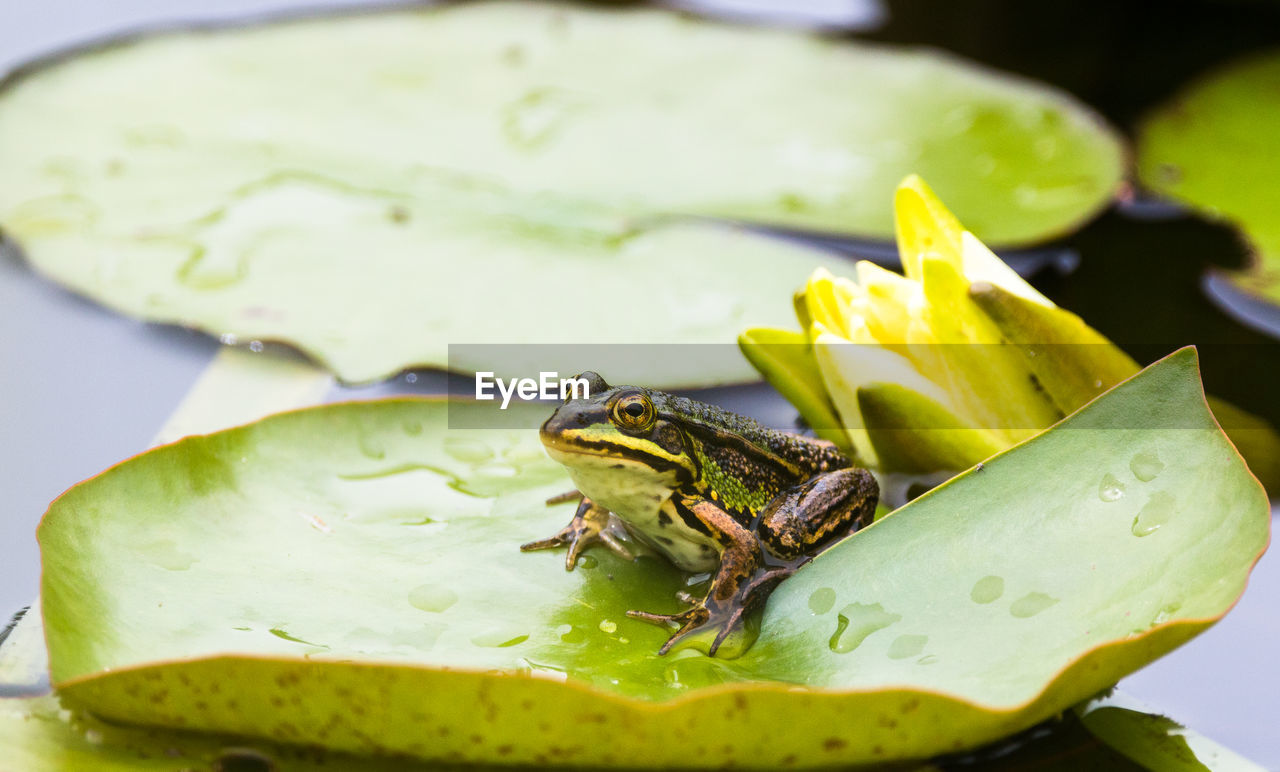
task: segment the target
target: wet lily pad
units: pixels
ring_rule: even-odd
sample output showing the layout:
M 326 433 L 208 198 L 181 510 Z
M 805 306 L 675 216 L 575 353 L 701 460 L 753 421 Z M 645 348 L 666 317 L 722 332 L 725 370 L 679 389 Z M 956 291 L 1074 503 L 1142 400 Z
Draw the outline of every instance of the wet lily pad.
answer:
M 1205 407 L 1194 351 L 1184 349 L 1113 389 L 1059 425 L 935 490 L 832 549 L 779 588 L 766 608 L 759 641 L 738 660 L 711 659 L 692 651 L 656 657 L 665 632 L 623 616 L 627 608 L 672 609 L 685 578 L 654 558 L 628 563 L 595 549 L 569 574 L 556 553 L 520 554 L 517 545 L 561 526 L 568 507 L 543 507 L 541 499 L 567 486 L 565 474 L 542 454 L 533 432 L 447 429 L 448 413 L 476 408 L 430 400 L 396 400 L 312 408 L 153 450 L 69 491 L 54 504 L 39 530 L 45 570 L 42 591 L 53 682 L 65 697 L 107 718 L 172 727 L 199 728 L 362 752 L 400 752 L 431 759 L 567 764 L 808 766 L 925 756 L 982 744 L 1058 713 L 1196 634 L 1231 607 L 1268 539 L 1268 501 Z M 785 716 L 802 715 L 784 734 L 772 731 Z
M 0 747 L 4 748 L 6 769 L 48 772 L 76 772 L 83 769 L 98 772 L 167 772 L 211 769 L 220 772 L 320 772 L 337 769 L 353 772 L 448 772 L 463 769 L 396 759 L 360 757 L 268 743 L 171 730 L 119 726 L 64 708 L 56 697 L 0 698 Z
M 1240 288 L 1280 304 L 1280 190 L 1275 183 L 1280 176 L 1280 156 L 1275 151 L 1275 140 L 1280 134 L 1280 51 L 1241 60 L 1195 83 L 1156 112 L 1142 126 L 1138 147 L 1138 164 L 1141 180 L 1154 190 L 1191 205 L 1216 218 L 1223 219 L 1239 227 L 1253 247 L 1255 260 L 1251 269 L 1229 274 Z
M 788 310 L 773 303 L 776 286 L 795 284 L 821 260 L 814 252 L 699 223 L 663 225 L 663 215 L 709 216 L 880 237 L 892 235 L 891 191 L 907 172 L 922 172 L 981 237 L 1000 244 L 1035 242 L 1069 230 L 1103 206 L 1121 175 L 1121 145 L 1095 115 L 1058 92 L 933 53 L 864 46 L 792 33 L 703 22 L 652 9 L 598 9 L 529 3 L 481 3 L 145 37 L 54 61 L 13 77 L 0 96 L 0 223 L 39 271 L 122 312 L 236 338 L 289 340 L 353 382 L 374 379 L 413 365 L 446 366 L 445 342 L 734 342 L 738 329 L 779 324 Z M 701 369 L 702 384 L 754 377 L 736 356 L 725 372 Z

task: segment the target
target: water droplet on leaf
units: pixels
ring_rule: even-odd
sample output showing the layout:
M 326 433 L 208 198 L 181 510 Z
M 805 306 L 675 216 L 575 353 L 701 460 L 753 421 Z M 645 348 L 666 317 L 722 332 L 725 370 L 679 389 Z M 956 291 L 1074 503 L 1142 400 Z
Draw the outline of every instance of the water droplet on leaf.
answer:
M 902 659 L 917 656 L 922 652 L 928 641 L 928 635 L 901 635 L 892 642 L 887 653 L 890 659 Z
M 1011 615 L 1018 618 L 1028 618 L 1036 615 L 1059 602 L 1059 599 L 1040 592 L 1031 592 L 1015 601 L 1010 607 Z
M 499 629 L 476 635 L 471 639 L 471 643 L 479 647 L 490 648 L 506 648 L 518 645 L 524 642 L 529 638 L 529 634 L 513 634 L 510 629 Z
M 1002 577 L 990 575 L 977 581 L 973 586 L 970 593 L 970 597 L 973 602 L 981 604 L 991 603 L 1001 597 L 1004 591 L 1004 581 Z
M 368 434 L 361 434 L 359 441 L 359 447 L 362 454 L 368 458 L 375 460 L 383 460 L 386 456 L 385 448 L 380 440 L 373 436 Z
M 853 603 L 844 607 L 838 614 L 836 630 L 829 640 L 828 645 L 832 651 L 843 654 L 853 651 L 870 635 L 901 620 L 901 616 L 888 612 L 879 604 L 869 604 Z
M 435 613 L 443 612 L 454 605 L 459 599 L 457 594 L 449 588 L 434 584 L 422 584 L 409 591 L 408 600 L 411 605 L 423 611 Z
M 1105 502 L 1113 502 L 1118 500 L 1124 496 L 1125 490 L 1124 486 L 1113 474 L 1106 473 L 1099 484 L 1098 495 L 1101 500 Z
M 1159 491 L 1152 494 L 1150 498 L 1135 517 L 1130 530 L 1135 536 L 1144 537 L 1153 533 L 1166 524 L 1176 508 L 1177 501 L 1173 495 L 1165 491 Z
M 1143 452 L 1135 455 L 1130 462 L 1130 468 L 1135 477 L 1144 482 L 1148 482 L 1156 478 L 1164 469 L 1164 464 L 1155 452 Z
M 808 602 L 809 607 L 812 613 L 816 615 L 826 614 L 834 605 L 836 598 L 836 594 L 833 588 L 821 588 L 814 591 L 810 596 Z

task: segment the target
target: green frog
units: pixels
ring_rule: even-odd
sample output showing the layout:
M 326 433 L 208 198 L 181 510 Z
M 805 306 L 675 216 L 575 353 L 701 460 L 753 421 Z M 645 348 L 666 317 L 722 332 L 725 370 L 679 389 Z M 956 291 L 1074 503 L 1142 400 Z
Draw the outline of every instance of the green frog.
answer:
M 766 428 L 752 419 L 694 400 L 634 386 L 611 387 L 596 373 L 579 375 L 589 386 L 589 397 L 566 400 L 541 427 L 540 437 L 549 455 L 567 468 L 577 490 L 549 500 L 548 504 L 581 500 L 570 523 L 552 537 L 522 545 L 524 551 L 567 546 L 566 569 L 571 571 L 584 548 L 600 542 L 628 560 L 634 557 L 626 542 L 631 539 L 661 554 L 683 571 L 711 573 L 705 597 L 680 594 L 688 609 L 672 615 L 628 610 L 628 616 L 675 630 L 658 654 L 665 654 L 682 643 L 703 647 L 712 657 L 730 640 L 726 652 L 740 652 L 751 644 L 744 624 L 752 613 L 762 608 L 771 590 L 824 548 L 872 521 L 879 493 L 876 479 L 829 442 Z

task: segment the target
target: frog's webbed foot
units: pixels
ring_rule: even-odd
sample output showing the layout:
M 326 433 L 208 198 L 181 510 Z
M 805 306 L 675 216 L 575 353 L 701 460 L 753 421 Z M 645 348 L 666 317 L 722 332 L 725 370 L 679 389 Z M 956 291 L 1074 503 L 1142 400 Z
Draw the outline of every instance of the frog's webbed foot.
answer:
M 582 499 L 572 520 L 552 537 L 523 544 L 520 550 L 530 551 L 569 546 L 565 564 L 566 570 L 573 570 L 578 558 L 587 547 L 597 543 L 603 543 L 621 557 L 627 560 L 633 560 L 634 556 L 618 536 L 624 531 L 621 522 L 609 512 L 575 491 L 570 494 L 564 494 L 549 499 L 548 504 L 562 503 L 577 498 Z
M 725 643 L 739 639 L 731 648 L 739 652 L 744 651 L 755 636 L 746 629 L 747 618 L 754 612 L 763 607 L 768 596 L 777 585 L 796 570 L 790 566 L 761 568 L 726 598 L 718 597 L 715 589 L 703 600 L 682 592 L 676 596 L 682 601 L 690 604 L 690 608 L 677 614 L 658 614 L 634 610 L 626 612 L 629 617 L 675 630 L 671 637 L 659 650 L 659 655 L 665 655 L 678 646 L 714 635 L 706 649 L 708 656 L 715 656 Z
M 666 643 L 659 650 L 659 655 L 665 655 L 678 643 L 704 627 L 711 618 L 711 612 L 703 603 L 697 602 L 694 606 L 681 613 L 668 615 L 632 610 L 627 611 L 627 616 L 636 619 L 660 626 L 677 628 Z M 724 630 L 713 644 L 711 654 L 718 648 Z

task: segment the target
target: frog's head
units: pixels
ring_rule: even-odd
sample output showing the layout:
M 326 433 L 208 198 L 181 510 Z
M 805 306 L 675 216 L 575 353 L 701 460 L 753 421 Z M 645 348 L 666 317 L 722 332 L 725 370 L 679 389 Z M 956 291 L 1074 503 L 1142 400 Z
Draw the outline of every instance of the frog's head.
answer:
M 685 435 L 674 416 L 663 412 L 664 394 L 633 386 L 610 387 L 597 373 L 587 372 L 578 377 L 588 386 L 588 395 L 581 398 L 568 398 L 542 425 L 540 435 L 549 455 L 572 472 L 589 473 L 594 476 L 643 478 L 647 481 L 669 485 L 694 478 L 697 466 L 687 450 Z

